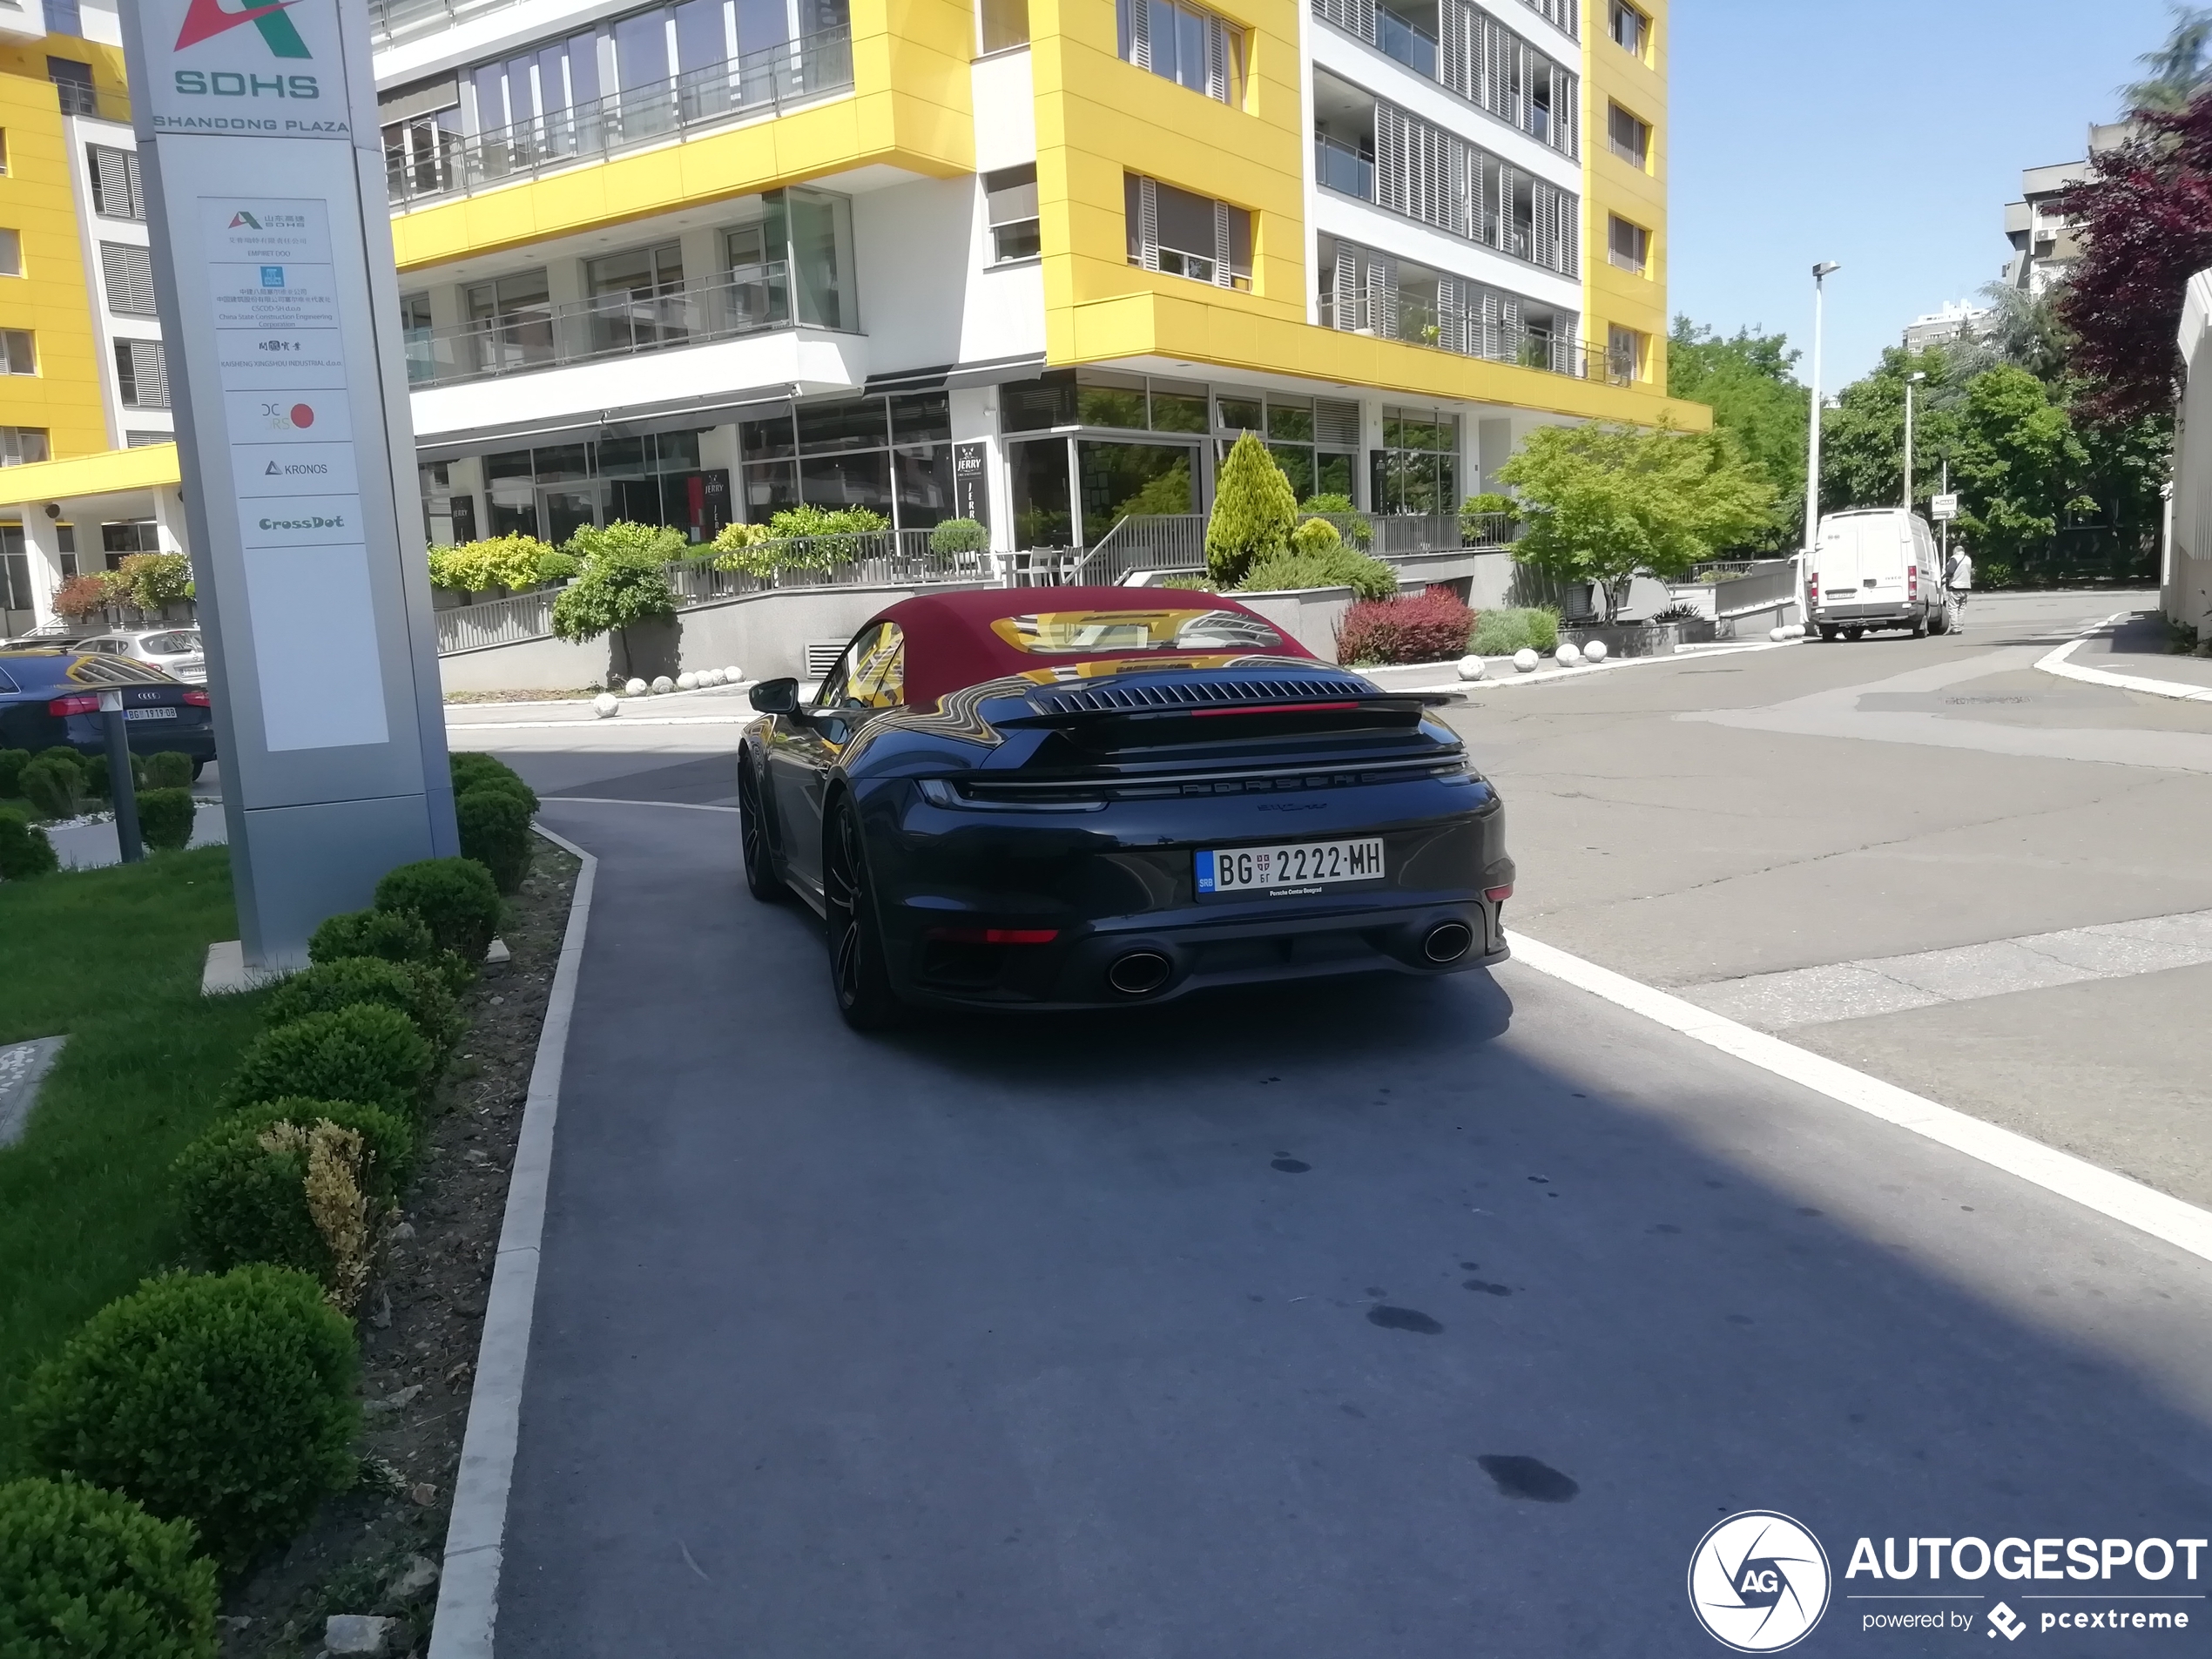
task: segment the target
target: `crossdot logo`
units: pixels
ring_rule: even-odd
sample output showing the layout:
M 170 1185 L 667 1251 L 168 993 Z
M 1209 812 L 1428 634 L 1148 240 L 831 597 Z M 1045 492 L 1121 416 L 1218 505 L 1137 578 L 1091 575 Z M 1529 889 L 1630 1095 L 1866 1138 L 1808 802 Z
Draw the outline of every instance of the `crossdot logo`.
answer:
M 1708 1632 L 1720 1642 L 1738 1652 L 1764 1654 L 1789 1649 L 1811 1632 L 1824 1612 L 1831 1593 L 1831 1568 L 1822 1547 L 1810 1531 L 1794 1520 L 1775 1512 L 1749 1511 L 1730 1516 L 1709 1531 L 1694 1551 L 1689 1574 L 1689 1595 L 1693 1612 Z

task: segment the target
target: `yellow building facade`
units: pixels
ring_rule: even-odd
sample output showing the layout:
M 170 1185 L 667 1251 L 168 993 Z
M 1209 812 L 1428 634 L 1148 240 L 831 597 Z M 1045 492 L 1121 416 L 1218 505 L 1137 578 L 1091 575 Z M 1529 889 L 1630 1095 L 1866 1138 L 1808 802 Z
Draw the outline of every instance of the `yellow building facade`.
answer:
M 375 59 L 422 485 L 435 540 L 521 530 L 558 541 L 581 524 L 653 518 L 696 537 L 797 504 L 871 507 L 905 531 L 974 516 L 1002 551 L 1053 554 L 1065 570 L 1110 577 L 1116 524 L 1203 514 L 1225 448 L 1246 430 L 1265 440 L 1300 493 L 1441 527 L 1537 424 L 1593 419 L 1703 427 L 1705 409 L 1665 399 L 1666 6 L 1594 0 L 691 0 L 657 6 L 530 0 L 390 0 L 380 11 Z M 112 370 L 97 285 L 81 271 L 38 301 L 73 379 Z M 24 125 L 42 156 L 69 149 L 55 91 L 33 72 L 43 44 L 0 84 L 40 109 Z M 42 402 L 57 458 L 99 439 L 101 395 Z M 66 240 L 71 198 L 49 188 L 47 239 Z M 49 474 L 0 481 L 21 506 Z M 111 391 L 105 447 L 125 448 Z

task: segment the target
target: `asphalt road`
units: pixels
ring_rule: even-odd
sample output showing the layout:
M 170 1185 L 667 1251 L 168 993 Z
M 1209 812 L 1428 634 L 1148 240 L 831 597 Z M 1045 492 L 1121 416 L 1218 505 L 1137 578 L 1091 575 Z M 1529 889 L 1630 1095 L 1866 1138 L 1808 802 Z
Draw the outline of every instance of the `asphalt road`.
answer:
M 847 1034 L 832 1009 L 819 929 L 801 907 L 755 906 L 741 890 L 732 816 L 730 800 L 729 726 L 515 733 L 502 746 L 545 795 L 544 820 L 602 860 L 563 1096 L 499 1615 L 500 1651 L 514 1656 L 1444 1656 L 1716 1653 L 1686 1608 L 1684 1574 L 1698 1537 L 1725 1513 L 1782 1509 L 1825 1542 L 1839 1597 L 1803 1652 L 1954 1650 L 1959 1636 L 1861 1630 L 1869 1581 L 1840 1578 L 1857 1536 L 2202 1536 L 2212 1494 L 2212 1266 L 1513 964 L 1491 975 L 1298 987 L 1107 1017 L 931 1021 L 889 1039 Z M 1986 853 L 1897 867 L 1824 912 L 1788 869 L 1885 843 L 1858 793 L 1946 801 L 1964 787 L 2041 821 L 1984 752 L 1941 752 L 1934 786 L 1889 775 L 1923 759 L 1914 746 L 1671 720 L 1671 712 L 1756 710 L 1919 664 L 1870 643 L 1624 671 L 1467 711 L 1508 793 L 1528 932 L 1628 971 L 1684 984 L 2110 919 L 2117 898 L 2171 911 L 2212 905 L 2202 860 L 2101 873 L 2102 905 L 2050 894 L 2006 907 L 1977 873 Z M 1733 805 L 1696 808 L 1653 733 L 1667 733 Z M 2094 818 L 2170 780 L 2134 772 L 2079 809 Z M 1952 1584 L 1975 1618 L 2000 1595 L 2079 1586 Z M 1666 920 L 1703 887 L 1722 896 L 1685 941 Z M 1831 760 L 1792 758 L 1813 747 L 1863 759 L 1857 792 Z M 2000 819 L 1986 799 L 1932 839 Z

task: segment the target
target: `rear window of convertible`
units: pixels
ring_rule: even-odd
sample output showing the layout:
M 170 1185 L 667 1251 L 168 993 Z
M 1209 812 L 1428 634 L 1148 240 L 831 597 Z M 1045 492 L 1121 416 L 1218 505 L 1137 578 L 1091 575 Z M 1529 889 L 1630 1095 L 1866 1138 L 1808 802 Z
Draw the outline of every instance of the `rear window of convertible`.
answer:
M 1001 639 L 1016 649 L 1041 658 L 1204 651 L 1266 652 L 1285 649 L 1284 637 L 1263 620 L 1240 612 L 1211 608 L 1115 610 L 1089 610 L 1024 614 L 995 619 L 989 626 Z

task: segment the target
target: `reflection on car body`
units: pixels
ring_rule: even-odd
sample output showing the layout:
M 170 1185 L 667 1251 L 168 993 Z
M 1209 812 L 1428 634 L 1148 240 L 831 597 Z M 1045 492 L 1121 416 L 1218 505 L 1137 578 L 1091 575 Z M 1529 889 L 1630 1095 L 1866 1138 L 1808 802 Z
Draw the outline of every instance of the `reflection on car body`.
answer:
M 881 1024 L 908 1002 L 1013 1008 L 1112 1006 L 1173 997 L 1212 986 L 1378 970 L 1432 974 L 1496 963 L 1507 954 L 1500 914 L 1514 882 L 1499 799 L 1426 703 L 1313 658 L 1252 611 L 1208 594 L 1163 605 L 1123 589 L 968 590 L 902 600 L 863 625 L 804 708 L 794 680 L 761 685 L 738 759 L 747 885 L 765 900 L 794 891 L 826 920 L 838 1003 L 856 1025 Z

